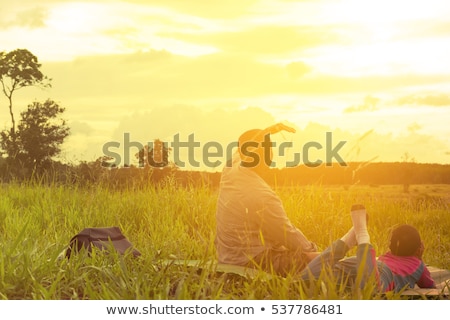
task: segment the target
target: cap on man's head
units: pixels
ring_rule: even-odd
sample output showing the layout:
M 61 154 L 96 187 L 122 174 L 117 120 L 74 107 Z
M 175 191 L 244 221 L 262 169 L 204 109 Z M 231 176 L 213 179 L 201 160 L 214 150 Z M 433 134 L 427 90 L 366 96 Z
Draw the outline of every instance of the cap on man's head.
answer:
M 414 227 L 408 224 L 404 224 L 399 226 L 393 230 L 391 237 L 390 244 L 390 249 L 393 254 L 399 256 L 410 256 L 414 255 L 416 251 L 421 245 L 421 238 L 418 230 Z
M 270 142 L 270 135 L 267 131 L 259 129 L 252 129 L 245 132 L 239 137 L 238 144 L 238 148 L 241 160 L 246 163 L 250 166 L 255 166 L 264 161 L 265 158 L 264 153 L 264 142 Z M 253 158 L 256 154 L 259 158 Z
M 253 142 L 262 142 L 264 137 L 264 135 L 263 137 L 264 131 L 260 129 L 252 129 L 243 133 L 239 138 L 238 143 L 241 148 L 244 144 L 244 143 Z

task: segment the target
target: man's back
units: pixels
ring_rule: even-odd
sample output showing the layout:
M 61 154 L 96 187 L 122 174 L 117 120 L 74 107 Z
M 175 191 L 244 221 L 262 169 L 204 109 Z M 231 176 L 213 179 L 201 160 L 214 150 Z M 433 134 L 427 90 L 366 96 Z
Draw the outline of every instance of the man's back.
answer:
M 263 179 L 259 177 L 256 173 L 246 168 L 240 166 L 236 159 L 232 167 L 226 167 L 222 174 L 216 214 L 217 228 L 216 246 L 218 252 L 219 262 L 240 265 L 245 265 L 249 262 L 249 257 L 254 257 L 265 250 L 264 240 L 260 231 L 264 220 L 263 214 L 264 202 L 271 202 L 278 203 L 282 210 L 281 203 L 278 198 Z
M 216 244 L 219 262 L 240 265 L 246 265 L 252 259 L 265 251 L 273 249 L 278 250 L 282 249 L 313 251 L 314 247 L 306 238 L 301 231 L 294 227 L 289 220 L 284 210 L 281 200 L 264 180 L 256 173 L 250 169 L 239 165 L 239 157 L 235 157 L 231 167 L 226 167 L 222 174 L 216 214 L 217 229 Z

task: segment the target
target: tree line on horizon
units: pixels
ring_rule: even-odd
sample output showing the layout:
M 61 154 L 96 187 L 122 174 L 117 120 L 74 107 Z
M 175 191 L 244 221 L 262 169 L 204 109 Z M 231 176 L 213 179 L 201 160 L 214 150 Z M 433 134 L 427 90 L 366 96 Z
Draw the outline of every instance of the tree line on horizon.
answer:
M 162 167 L 147 166 L 143 167 L 133 165 L 121 167 L 105 167 L 102 157 L 94 161 L 87 162 L 83 161 L 78 164 L 64 164 L 60 162 L 55 162 L 40 175 L 29 176 L 19 175 L 12 176 L 5 166 L 0 165 L 0 182 L 23 181 L 37 180 L 41 182 L 82 185 L 103 185 L 111 188 L 124 190 L 129 189 L 147 187 L 152 185 L 157 187 L 172 183 L 182 187 L 206 187 L 215 189 L 220 186 L 221 171 L 212 172 L 189 170 L 183 170 L 173 165 Z M 450 184 L 450 164 L 442 164 L 395 162 L 363 163 L 354 162 L 345 167 L 339 165 L 311 167 L 303 165 L 293 168 L 273 169 L 263 178 L 272 186 L 286 186 L 291 187 L 309 185 L 336 185 L 341 186 L 364 185 L 376 186 L 383 185 L 403 185 L 403 190 L 408 193 L 410 185 L 425 184 Z

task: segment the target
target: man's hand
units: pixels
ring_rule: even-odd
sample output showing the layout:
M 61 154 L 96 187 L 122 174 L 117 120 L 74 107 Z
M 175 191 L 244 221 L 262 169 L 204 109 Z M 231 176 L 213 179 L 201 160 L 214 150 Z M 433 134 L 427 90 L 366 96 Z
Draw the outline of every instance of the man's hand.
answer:
M 284 124 L 280 122 L 265 129 L 264 130 L 265 133 L 274 134 L 283 131 L 292 132 L 290 133 L 295 133 L 296 131 L 295 129 Z
M 308 261 L 309 262 L 313 260 L 315 258 L 321 254 L 321 252 L 305 252 L 304 254 L 306 257 Z

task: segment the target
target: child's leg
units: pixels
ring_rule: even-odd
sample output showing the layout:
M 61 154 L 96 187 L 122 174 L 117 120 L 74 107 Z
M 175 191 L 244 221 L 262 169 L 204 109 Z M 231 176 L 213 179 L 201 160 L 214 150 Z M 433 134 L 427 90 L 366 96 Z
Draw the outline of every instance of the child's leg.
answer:
M 368 265 L 366 271 L 362 274 L 371 273 L 376 265 L 372 260 L 371 255 L 366 253 L 373 251 L 374 258 L 374 251 L 370 243 L 370 237 L 367 230 L 367 217 L 365 208 L 361 205 L 353 205 L 351 211 L 353 226 L 341 239 L 336 241 L 320 255 L 310 262 L 301 274 L 302 279 L 317 279 L 320 275 L 323 268 L 327 266 L 334 266 L 338 277 L 350 277 L 355 278 L 357 275 L 358 266 Z M 349 249 L 357 244 L 359 244 L 356 259 L 349 259 L 341 261 Z M 368 277 L 364 276 L 364 284 Z M 365 248 L 370 245 L 371 250 Z M 369 261 L 365 262 L 367 258 Z
M 367 215 L 365 207 L 362 205 L 353 205 L 351 211 L 351 216 L 355 232 L 356 238 L 358 245 L 361 244 L 370 244 L 370 236 L 367 229 Z
M 356 277 L 356 281 L 360 288 L 363 288 L 368 279 L 375 272 L 376 279 L 378 279 L 378 271 L 376 261 L 376 254 L 370 242 L 370 237 L 367 228 L 367 214 L 363 205 L 354 205 L 351 214 L 357 242 L 358 244 L 356 258 L 357 256 L 357 265 L 358 265 Z
M 333 244 L 329 247 L 318 256 L 310 262 L 301 274 L 302 279 L 317 279 L 320 275 L 324 267 L 335 266 L 339 260 L 343 259 L 348 250 L 352 248 L 357 244 L 357 240 L 355 230 L 353 226 L 342 238 L 332 243 Z M 352 206 L 352 210 L 354 209 Z
M 328 266 L 332 266 L 336 264 L 340 260 L 343 258 L 349 249 L 345 242 L 341 240 L 336 240 L 332 245 L 325 250 L 318 256 L 312 260 L 300 274 L 301 278 L 304 280 L 313 279 L 317 279 L 320 275 L 324 267 Z
M 357 257 L 358 267 L 356 279 L 356 283 L 360 285 L 358 286 L 362 289 L 373 274 L 374 274 L 377 282 L 379 278 L 379 274 L 377 266 L 376 257 L 376 253 L 374 249 L 371 244 L 364 243 L 358 245 L 357 250 Z
M 336 264 L 335 269 L 335 274 L 338 279 L 343 282 L 348 283 L 355 283 L 361 288 L 363 288 L 374 271 L 376 277 L 378 273 L 375 251 L 370 244 L 362 244 L 357 246 L 357 251 L 356 256 L 349 257 L 341 260 Z

